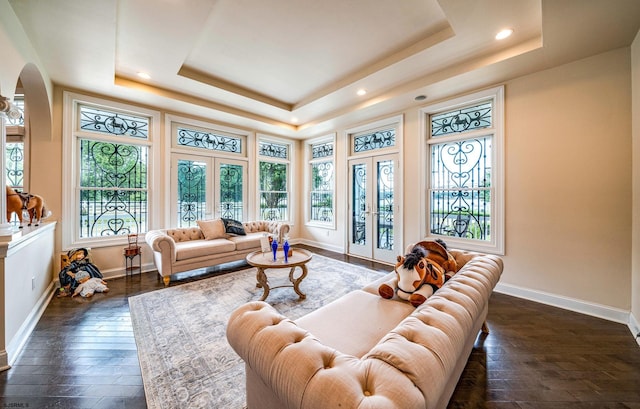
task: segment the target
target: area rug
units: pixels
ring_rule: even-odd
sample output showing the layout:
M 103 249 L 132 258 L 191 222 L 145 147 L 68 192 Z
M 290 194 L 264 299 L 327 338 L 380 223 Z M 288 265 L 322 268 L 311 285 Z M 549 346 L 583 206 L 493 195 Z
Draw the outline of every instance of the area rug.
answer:
M 226 338 L 226 324 L 231 312 L 244 303 L 261 299 L 263 290 L 256 287 L 256 268 L 247 269 L 151 292 L 129 298 L 130 311 L 147 402 L 148 409 L 193 408 L 209 408 L 242 409 L 245 404 L 245 387 L 244 364 L 228 344 Z M 360 288 L 385 274 L 349 264 L 315 254 L 308 264 L 308 275 L 300 285 L 301 291 L 307 295 L 302 301 L 291 288 L 280 288 L 272 289 L 266 301 L 287 317 L 296 319 L 328 303 L 349 291 Z M 268 270 L 269 281 L 273 287 L 288 276 L 289 269 Z

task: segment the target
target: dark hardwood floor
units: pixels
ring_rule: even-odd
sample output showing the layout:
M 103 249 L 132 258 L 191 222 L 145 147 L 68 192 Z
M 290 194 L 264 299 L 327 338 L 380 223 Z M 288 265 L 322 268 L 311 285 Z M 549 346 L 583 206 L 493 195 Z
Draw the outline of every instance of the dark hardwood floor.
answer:
M 640 348 L 626 326 L 496 293 L 491 296 L 488 322 L 491 330 L 490 335 L 479 337 L 448 408 L 640 408 Z M 146 408 L 144 393 L 127 301 L 130 296 L 162 288 L 162 284 L 153 272 L 135 276 L 109 280 L 110 293 L 96 295 L 90 299 L 53 298 L 20 355 L 10 370 L 0 373 L 0 408 L 102 408 Z M 389 271 L 391 267 L 301 245 L 320 254 L 381 271 Z M 207 275 L 222 274 L 248 267 L 241 262 L 210 271 Z M 203 277 L 184 274 L 172 286 Z

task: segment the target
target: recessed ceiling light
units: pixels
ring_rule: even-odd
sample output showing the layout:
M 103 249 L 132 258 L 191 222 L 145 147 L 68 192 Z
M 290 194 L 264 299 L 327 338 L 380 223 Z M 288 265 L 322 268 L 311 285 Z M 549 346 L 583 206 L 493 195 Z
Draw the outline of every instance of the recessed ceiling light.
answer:
M 510 36 L 513 32 L 513 29 L 509 29 L 511 28 L 507 29 L 504 29 L 497 33 L 495 37 L 496 40 L 500 40 L 505 39 Z
M 419 95 L 414 98 L 417 101 L 422 101 L 426 99 L 428 97 L 425 95 Z
M 142 72 L 138 72 L 137 75 L 141 78 L 146 79 L 150 79 L 151 77 L 148 73 Z
M 291 117 L 291 122 L 294 123 L 298 123 L 299 119 L 296 117 Z
M 366 94 L 368 92 L 364 89 L 360 89 L 357 91 L 357 95 L 362 96 Z

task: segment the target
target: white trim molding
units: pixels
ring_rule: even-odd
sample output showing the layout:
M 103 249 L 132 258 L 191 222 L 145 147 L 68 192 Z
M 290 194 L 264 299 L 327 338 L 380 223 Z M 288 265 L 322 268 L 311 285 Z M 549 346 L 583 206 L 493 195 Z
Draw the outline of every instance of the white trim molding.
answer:
M 636 318 L 633 314 L 634 313 L 630 313 L 629 316 L 628 324 L 627 324 L 635 339 L 639 346 L 640 346 L 640 324 Z
M 630 312 L 621 309 L 559 295 L 540 291 L 533 290 L 513 285 L 498 283 L 495 288 L 496 292 L 532 301 L 591 316 L 627 325 L 629 325 L 630 319 Z

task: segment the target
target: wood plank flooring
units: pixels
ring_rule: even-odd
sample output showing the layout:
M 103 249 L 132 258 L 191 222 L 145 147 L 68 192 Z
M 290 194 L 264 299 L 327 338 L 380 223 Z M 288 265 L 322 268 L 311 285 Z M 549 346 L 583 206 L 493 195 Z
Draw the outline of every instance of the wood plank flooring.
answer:
M 539 408 L 543 409 L 576 408 L 640 408 L 640 348 L 626 326 L 500 294 L 493 294 L 490 301 L 489 324 L 492 333 L 485 337 L 479 337 L 448 408 Z M 90 299 L 53 298 L 11 370 L 0 373 L 0 408 L 30 408 L 97 409 L 146 408 L 144 393 L 127 301 L 128 297 L 164 287 L 153 272 L 132 277 L 109 280 L 110 293 L 97 295 Z M 390 271 L 389 267 L 310 247 L 300 246 L 330 257 L 382 271 Z M 239 263 L 211 271 L 209 275 L 226 273 L 249 266 Z M 179 283 L 174 281 L 171 285 L 202 278 L 183 274 Z

